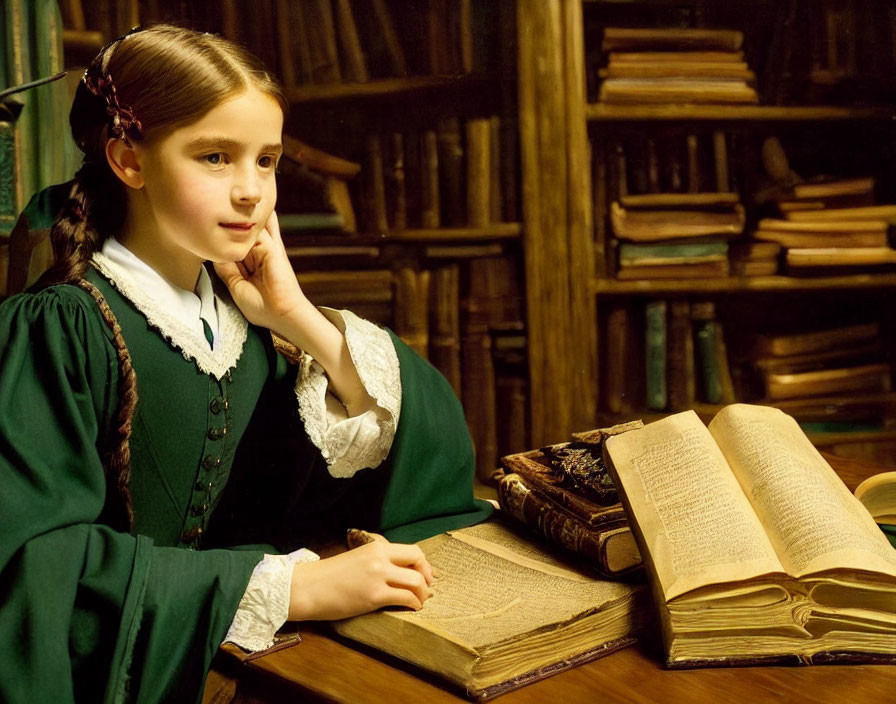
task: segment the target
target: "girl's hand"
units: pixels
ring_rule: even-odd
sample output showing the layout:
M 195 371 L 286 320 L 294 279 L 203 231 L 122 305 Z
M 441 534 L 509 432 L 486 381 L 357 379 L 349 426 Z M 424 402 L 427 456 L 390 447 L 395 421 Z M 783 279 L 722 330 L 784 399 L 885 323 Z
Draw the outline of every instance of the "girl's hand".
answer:
M 289 615 L 289 620 L 331 620 L 345 618 L 392 605 L 420 609 L 429 595 L 428 588 L 433 582 L 432 568 L 418 546 L 390 543 L 384 540 L 376 540 L 363 546 L 317 562 L 296 564 L 293 571 Z
M 236 304 L 251 323 L 282 333 L 287 321 L 297 309 L 310 304 L 299 286 L 295 273 L 288 259 L 282 240 L 276 214 L 273 210 L 256 242 L 242 262 L 215 263 L 215 268 L 219 276 L 229 289 Z

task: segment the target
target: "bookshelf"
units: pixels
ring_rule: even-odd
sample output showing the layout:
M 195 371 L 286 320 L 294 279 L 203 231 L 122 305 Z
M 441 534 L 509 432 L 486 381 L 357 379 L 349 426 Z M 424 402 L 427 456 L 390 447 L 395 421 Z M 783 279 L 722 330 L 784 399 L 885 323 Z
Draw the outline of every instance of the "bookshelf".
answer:
M 818 446 L 890 461 L 896 457 L 892 387 L 894 318 L 889 311 L 896 296 L 896 272 L 889 266 L 798 271 L 778 264 L 775 271 L 749 276 L 727 267 L 714 274 L 619 278 L 621 241 L 610 216 L 611 204 L 619 199 L 616 155 L 623 151 L 630 171 L 622 173 L 630 194 L 720 190 L 738 192 L 746 214 L 742 234 L 729 240 L 751 237 L 771 205 L 759 197 L 766 176 L 761 155 L 764 142 L 773 137 L 786 145 L 794 169 L 811 178 L 822 173 L 832 179 L 861 175 L 873 178 L 877 202 L 896 203 L 896 174 L 889 162 L 896 139 L 896 91 L 883 66 L 894 66 L 894 45 L 881 27 L 892 27 L 896 14 L 885 2 L 834 1 L 735 4 L 705 1 L 520 0 L 520 115 L 525 214 L 523 226 L 530 336 L 551 341 L 530 359 L 534 444 L 545 443 L 579 429 L 682 410 L 667 401 L 662 408 L 650 408 L 645 397 L 645 305 L 662 301 L 670 327 L 673 310 L 710 308 L 724 331 L 737 400 L 772 403 L 804 417 Z M 602 99 L 610 52 L 601 45 L 605 27 L 726 28 L 743 32 L 742 59 L 754 73 L 758 101 L 753 104 L 700 103 L 701 97 L 666 102 Z M 786 335 L 850 324 L 857 320 L 873 320 L 879 327 L 874 354 L 889 370 L 880 388 L 783 399 L 767 398 L 749 349 L 760 334 Z M 721 405 L 703 399 L 695 336 L 682 348 L 666 349 L 670 385 L 690 376 L 689 406 L 710 417 Z M 687 164 L 663 165 L 665 153 L 683 154 L 689 134 L 701 145 L 701 187 L 687 188 Z M 712 150 L 721 138 L 727 161 L 720 175 Z M 839 53 L 825 49 L 824 32 L 835 33 Z M 620 402 L 621 376 L 638 378 Z M 865 46 L 851 49 L 844 32 L 853 33 Z M 564 185 L 563 196 L 550 192 L 551 184 Z M 692 360 L 682 368 L 681 349 Z M 636 333 L 623 345 L 619 337 Z M 532 36 L 524 40 L 525 23 Z

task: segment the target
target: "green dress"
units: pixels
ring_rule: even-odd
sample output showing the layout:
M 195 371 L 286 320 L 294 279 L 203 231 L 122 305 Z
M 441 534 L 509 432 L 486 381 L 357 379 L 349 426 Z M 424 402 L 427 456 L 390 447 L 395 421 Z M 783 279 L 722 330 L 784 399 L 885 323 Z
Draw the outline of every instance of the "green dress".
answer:
M 197 701 L 211 660 L 226 633 L 249 578 L 264 551 L 294 549 L 334 535 L 350 526 L 381 530 L 392 540 L 413 541 L 486 518 L 491 506 L 472 497 L 473 454 L 461 408 L 448 383 L 393 335 L 403 390 L 399 423 L 389 455 L 380 467 L 362 470 L 351 479 L 334 479 L 301 425 L 293 387 L 297 373 L 274 350 L 268 333 L 251 327 L 237 364 L 220 379 L 203 372 L 164 339 L 142 314 L 95 270 L 88 277 L 104 294 L 122 329 L 136 372 L 139 397 L 132 424 L 130 493 L 134 516 L 132 529 L 121 523 L 120 498 L 107 484 L 100 455 L 113 431 L 118 407 L 119 367 L 111 336 L 92 297 L 80 287 L 65 285 L 13 296 L 0 307 L 0 702 Z

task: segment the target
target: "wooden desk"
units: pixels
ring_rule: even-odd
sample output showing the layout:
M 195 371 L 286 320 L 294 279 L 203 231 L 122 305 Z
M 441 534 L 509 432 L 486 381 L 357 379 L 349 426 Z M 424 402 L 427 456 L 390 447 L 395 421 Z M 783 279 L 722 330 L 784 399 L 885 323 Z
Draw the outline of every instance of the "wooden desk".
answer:
M 658 643 L 646 639 L 639 644 L 496 698 L 502 704 L 542 704 L 546 702 L 618 702 L 652 704 L 739 702 L 762 704 L 773 702 L 824 704 L 839 701 L 854 701 L 869 704 L 896 703 L 896 666 L 844 665 L 801 667 L 722 668 L 670 671 L 662 668 Z M 235 702 L 297 701 L 319 701 L 373 704 L 393 704 L 397 702 L 456 703 L 466 701 L 402 664 L 344 644 L 327 635 L 323 626 L 302 625 L 303 642 L 229 668 L 226 672 L 240 681 Z M 848 487 L 852 490 L 863 478 L 886 468 L 827 456 Z

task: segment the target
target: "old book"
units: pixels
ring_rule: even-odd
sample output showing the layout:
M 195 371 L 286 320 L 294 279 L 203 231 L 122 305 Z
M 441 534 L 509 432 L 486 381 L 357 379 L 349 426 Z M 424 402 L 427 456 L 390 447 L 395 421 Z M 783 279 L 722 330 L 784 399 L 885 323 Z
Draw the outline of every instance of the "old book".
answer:
M 457 264 L 449 264 L 433 269 L 431 278 L 430 331 L 430 361 L 446 377 L 459 399 L 462 394 L 462 382 L 460 348 L 460 327 L 459 268 Z
M 628 524 L 603 524 L 596 528 L 589 526 L 538 491 L 519 475 L 511 473 L 502 477 L 498 484 L 498 499 L 500 507 L 505 514 L 565 549 L 578 555 L 607 577 L 617 577 L 628 573 L 642 565 L 640 554 Z
M 335 26 L 342 63 L 342 75 L 344 80 L 350 82 L 366 82 L 369 77 L 365 59 L 351 5 L 349 0 L 334 0 Z
M 645 367 L 646 407 L 652 410 L 665 410 L 668 401 L 667 386 L 667 313 L 668 305 L 665 300 L 650 301 L 645 304 Z
M 388 154 L 388 167 L 385 172 L 385 180 L 387 203 L 387 210 L 391 231 L 401 231 L 407 228 L 408 209 L 407 204 L 407 184 L 405 162 L 404 134 L 394 131 L 389 137 Z
M 767 399 L 773 400 L 842 393 L 854 393 L 870 391 L 889 391 L 891 387 L 891 369 L 889 364 L 879 363 L 866 365 L 793 373 L 766 373 L 764 378 Z
M 439 228 L 441 221 L 441 215 L 439 181 L 439 145 L 437 135 L 434 130 L 425 130 L 421 136 L 420 209 L 421 209 L 420 222 L 422 228 Z
M 793 418 L 774 408 L 737 404 L 720 410 L 707 428 L 693 411 L 676 414 L 606 440 L 607 465 L 618 487 L 646 566 L 659 617 L 667 667 L 780 663 L 807 664 L 840 661 L 896 662 L 896 553 L 867 512 L 813 446 Z
M 378 234 L 385 234 L 389 231 L 384 173 L 384 166 L 382 142 L 381 136 L 374 132 L 367 134 L 365 146 L 365 162 L 363 172 L 364 213 L 366 229 L 369 233 Z
M 643 400 L 634 388 L 634 380 L 643 378 L 643 364 L 638 365 L 638 358 L 644 356 L 636 354 L 640 349 L 634 337 L 637 326 L 631 305 L 625 302 L 613 303 L 607 314 L 603 338 L 605 342 L 604 353 L 600 356 L 604 361 L 605 378 L 603 403 L 610 412 L 618 414 L 630 413 L 637 407 L 641 407 Z
M 676 262 L 645 264 L 635 264 L 620 268 L 615 276 L 621 280 L 661 279 L 714 278 L 727 277 L 731 271 L 727 257 L 713 256 L 698 262 L 690 263 L 680 263 Z
M 392 71 L 393 76 L 404 77 L 409 74 L 408 67 L 403 47 L 399 39 L 391 13 L 386 0 L 370 0 L 377 29 L 385 48 L 385 52 Z
M 629 51 L 633 52 L 667 50 L 706 51 L 740 51 L 743 41 L 743 33 L 738 30 L 694 28 L 648 28 L 606 27 L 604 31 L 602 49 L 606 52 Z
M 743 63 L 743 52 L 739 51 L 612 51 L 608 58 L 608 65 L 612 66 L 616 63 L 638 63 L 652 65 L 666 63 L 691 62 L 728 63 L 732 62 Z
M 750 70 L 745 62 L 722 61 L 718 62 L 681 60 L 650 63 L 639 61 L 629 62 L 615 60 L 610 62 L 606 68 L 599 71 L 599 78 L 691 78 L 695 79 L 714 78 L 740 79 L 749 82 L 754 82 L 756 78 L 754 72 Z
M 882 219 L 845 220 L 841 221 L 800 221 L 789 219 L 784 220 L 771 218 L 764 218 L 759 221 L 757 229 L 763 231 L 777 231 L 794 233 L 828 234 L 832 235 L 839 234 L 847 235 L 865 233 L 872 234 L 887 233 L 888 223 Z
M 740 194 L 729 192 L 694 192 L 682 193 L 664 192 L 621 196 L 618 201 L 622 207 L 628 209 L 703 209 L 711 211 L 732 212 L 740 202 Z
M 696 398 L 696 384 L 694 342 L 690 304 L 687 300 L 672 300 L 669 305 L 667 352 L 667 371 L 668 405 L 671 410 L 685 410 L 691 408 Z
M 813 182 L 798 183 L 793 186 L 793 197 L 799 199 L 811 199 L 828 198 L 834 196 L 852 195 L 874 193 L 875 179 L 869 176 L 864 178 L 829 180 Z
M 794 333 L 759 335 L 754 342 L 754 353 L 755 357 L 772 356 L 782 356 L 820 352 L 864 344 L 878 340 L 881 334 L 881 325 L 877 322 L 864 322 L 855 324 Z
M 600 580 L 581 567 L 558 560 L 537 543 L 501 523 L 493 522 L 436 536 L 419 544 L 437 574 L 431 596 L 420 611 L 384 610 L 332 623 L 334 629 L 340 634 L 429 671 L 469 697 L 479 699 L 495 696 L 612 652 L 633 643 L 641 625 L 646 596 L 643 586 Z
M 728 234 L 735 235 L 743 231 L 745 220 L 745 210 L 739 202 L 729 209 L 689 208 L 664 209 L 632 208 L 623 207 L 618 201 L 611 204 L 611 221 L 614 234 L 620 239 L 636 241 L 655 241 L 673 238 Z
M 436 131 L 441 206 L 440 210 L 442 223 L 450 227 L 463 227 L 467 224 L 466 207 L 466 193 L 464 180 L 465 170 L 464 147 L 459 118 L 449 117 L 439 121 Z
M 695 345 L 701 396 L 705 402 L 713 404 L 730 404 L 736 400 L 722 324 L 715 317 L 714 312 L 700 317 L 695 311 L 694 318 Z M 694 304 L 695 310 L 698 304 Z
M 872 221 L 881 220 L 891 224 L 896 224 L 896 205 L 892 204 L 873 205 L 845 208 L 829 208 L 792 210 L 786 213 L 786 219 L 801 222 L 829 222 Z M 778 203 L 779 209 L 782 203 Z
M 709 240 L 689 241 L 682 240 L 669 243 L 634 243 L 626 242 L 620 243 L 618 249 L 620 266 L 672 263 L 698 263 L 702 261 L 713 261 L 726 259 L 728 254 L 728 242 L 723 240 Z
M 742 79 L 710 78 L 648 78 L 609 78 L 603 81 L 599 90 L 598 98 L 599 102 L 628 104 L 637 103 L 645 103 L 754 104 L 758 104 L 758 95 L 755 89 Z
M 786 253 L 785 262 L 789 270 L 801 270 L 819 267 L 827 268 L 832 267 L 856 267 L 885 265 L 896 263 L 896 251 L 889 247 L 824 247 L 820 248 L 789 248 Z
M 854 493 L 856 497 L 868 511 L 878 524 L 896 525 L 896 471 L 887 471 L 873 475 L 864 480 L 855 488 Z
M 431 273 L 427 270 L 418 271 L 406 266 L 398 269 L 395 273 L 395 300 L 394 323 L 395 333 L 418 354 L 426 359 L 429 354 L 429 292 Z
M 730 272 L 732 276 L 752 277 L 767 276 L 778 274 L 779 264 L 776 258 L 767 260 L 732 260 L 730 266 Z
M 763 373 L 794 373 L 819 370 L 827 368 L 853 366 L 881 361 L 883 349 L 882 338 L 876 338 L 826 350 L 795 354 L 783 356 L 770 356 L 757 358 L 752 361 Z
M 342 80 L 339 59 L 335 25 L 330 0 L 308 0 L 295 4 L 301 8 L 304 33 L 304 39 L 308 44 L 308 55 L 311 63 L 310 68 L 311 80 L 315 83 L 337 83 Z
M 491 172 L 490 126 L 489 118 L 467 118 L 465 124 L 466 146 L 466 203 L 467 225 L 471 227 L 484 227 L 490 222 L 491 214 L 490 198 L 491 194 Z
M 879 248 L 887 246 L 888 240 L 886 231 L 873 231 L 869 232 L 853 231 L 794 231 L 757 229 L 752 235 L 756 240 L 775 242 L 785 248 L 819 248 L 842 247 L 866 247 Z
M 563 474 L 553 469 L 550 460 L 542 450 L 530 450 L 525 452 L 514 453 L 501 458 L 501 464 L 507 473 L 519 476 L 529 489 L 535 490 L 581 522 L 586 528 L 613 528 L 627 524 L 627 518 L 618 498 L 615 487 L 600 459 L 601 465 L 597 473 L 597 482 L 609 483 L 609 500 L 601 504 L 587 498 L 580 489 L 571 484 Z M 601 452 L 600 445 L 597 444 L 596 455 Z M 568 442 L 561 445 L 568 446 Z

